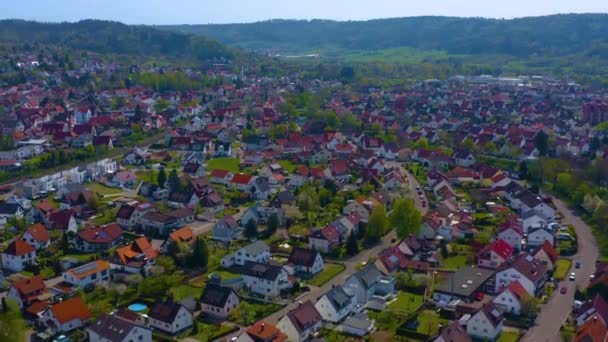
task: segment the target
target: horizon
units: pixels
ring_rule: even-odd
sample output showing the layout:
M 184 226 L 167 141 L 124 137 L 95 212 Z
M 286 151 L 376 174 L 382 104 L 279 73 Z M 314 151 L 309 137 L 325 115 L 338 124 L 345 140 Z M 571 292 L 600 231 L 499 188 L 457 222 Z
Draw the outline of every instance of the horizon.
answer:
M 131 25 L 194 25 L 217 24 L 243 24 L 274 20 L 309 20 L 358 21 L 429 16 L 467 18 L 506 19 L 505 20 L 563 14 L 608 14 L 608 2 L 599 0 L 580 0 L 575 3 L 570 0 L 538 0 L 531 3 L 527 0 L 513 0 L 507 3 L 489 3 L 485 0 L 462 0 L 457 3 L 451 0 L 436 0 L 423 3 L 410 3 L 398 0 L 376 0 L 373 4 L 365 0 L 337 0 L 333 1 L 319 0 L 310 0 L 305 3 L 288 3 L 278 0 L 227 0 L 221 3 L 198 0 L 179 0 L 169 3 L 163 0 L 131 0 L 127 1 L 107 0 L 89 0 L 85 2 L 74 0 L 58 0 L 51 2 L 44 0 L 33 0 L 23 3 L 7 2 L 0 5 L 0 13 L 3 13 L 3 19 L 17 19 L 49 23 L 74 22 L 88 19 L 116 21 Z M 230 11 L 226 8 L 238 8 L 238 11 Z

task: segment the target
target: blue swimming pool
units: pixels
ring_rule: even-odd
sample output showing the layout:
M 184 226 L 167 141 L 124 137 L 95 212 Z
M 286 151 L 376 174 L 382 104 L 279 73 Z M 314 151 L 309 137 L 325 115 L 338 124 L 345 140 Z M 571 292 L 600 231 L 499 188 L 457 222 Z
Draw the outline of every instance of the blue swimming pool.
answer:
M 128 308 L 131 311 L 135 312 L 139 312 L 143 311 L 147 309 L 147 305 L 140 303 L 136 303 L 129 305 Z

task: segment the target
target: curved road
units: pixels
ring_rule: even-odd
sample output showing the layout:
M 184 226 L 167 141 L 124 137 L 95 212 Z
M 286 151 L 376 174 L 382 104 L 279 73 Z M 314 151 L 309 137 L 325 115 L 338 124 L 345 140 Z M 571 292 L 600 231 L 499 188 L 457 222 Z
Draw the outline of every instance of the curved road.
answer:
M 574 294 L 577 287 L 583 288 L 587 287 L 590 277 L 595 271 L 595 263 L 599 256 L 599 251 L 590 227 L 579 217 L 571 211 L 565 203 L 559 199 L 553 198 L 553 203 L 562 216 L 562 224 L 569 224 L 573 225 L 576 231 L 578 243 L 578 252 L 573 258 L 572 269 L 567 273 L 576 272 L 576 280 L 573 282 L 566 280 L 561 283 L 568 286 L 568 290 L 566 294 L 562 294 L 558 291 L 555 291 L 553 296 L 547 304 L 541 306 L 541 311 L 537 319 L 535 326 L 527 331 L 523 338 L 523 341 L 538 342 L 542 342 L 546 341 L 555 342 L 561 341 L 559 330 L 561 326 L 567 319 L 572 309 L 574 301 Z M 581 269 L 575 269 L 574 266 L 575 261 L 581 261 Z

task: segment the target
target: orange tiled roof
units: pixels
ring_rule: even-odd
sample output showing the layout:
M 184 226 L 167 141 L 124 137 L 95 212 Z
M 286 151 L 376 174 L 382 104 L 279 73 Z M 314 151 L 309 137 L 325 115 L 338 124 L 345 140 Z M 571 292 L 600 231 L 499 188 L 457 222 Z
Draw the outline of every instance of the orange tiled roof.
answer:
M 72 297 L 62 302 L 52 305 L 50 309 L 53 315 L 59 323 L 63 324 L 71 320 L 75 319 L 79 319 L 82 321 L 89 319 L 91 315 L 88 309 L 83 300 L 79 297 Z
M 170 233 L 169 236 L 170 240 L 177 242 L 182 242 L 191 243 L 193 240 L 193 233 L 191 228 L 187 226 L 185 226 L 181 228 Z
M 50 236 L 48 231 L 42 224 L 38 223 L 37 223 L 27 228 L 27 232 L 29 232 L 36 241 L 41 242 L 47 242 L 50 240 Z

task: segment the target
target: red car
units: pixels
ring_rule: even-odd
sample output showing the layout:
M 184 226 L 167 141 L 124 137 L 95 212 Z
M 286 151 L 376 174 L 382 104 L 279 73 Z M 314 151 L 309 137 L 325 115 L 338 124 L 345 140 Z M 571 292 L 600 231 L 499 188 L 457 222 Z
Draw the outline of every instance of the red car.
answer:
M 561 286 L 560 293 L 562 294 L 566 294 L 567 292 L 567 286 L 563 286 L 562 288 Z
M 479 301 L 483 300 L 484 296 L 484 293 L 481 291 L 480 291 L 475 294 L 475 300 Z
M 424 200 L 422 203 L 422 207 L 425 208 L 426 207 L 426 203 Z

